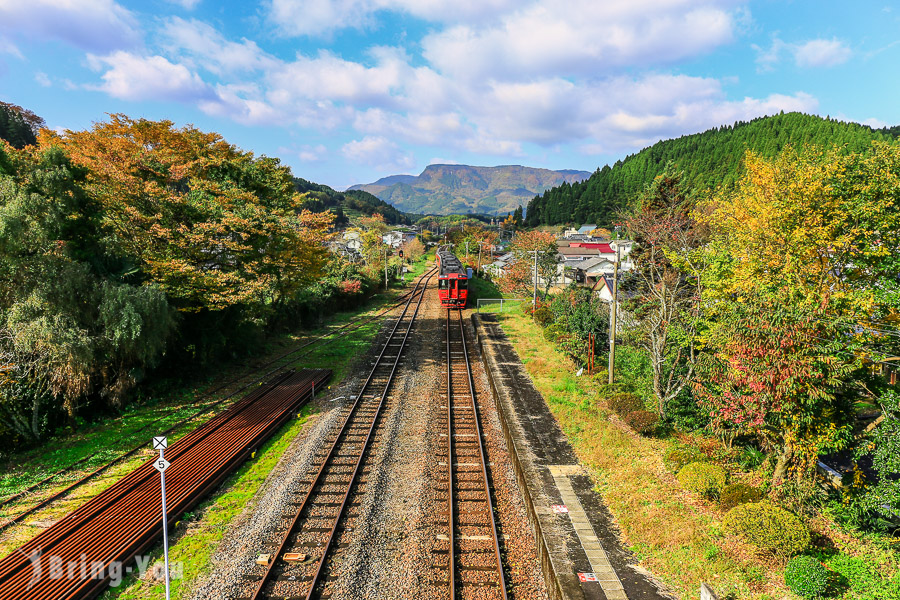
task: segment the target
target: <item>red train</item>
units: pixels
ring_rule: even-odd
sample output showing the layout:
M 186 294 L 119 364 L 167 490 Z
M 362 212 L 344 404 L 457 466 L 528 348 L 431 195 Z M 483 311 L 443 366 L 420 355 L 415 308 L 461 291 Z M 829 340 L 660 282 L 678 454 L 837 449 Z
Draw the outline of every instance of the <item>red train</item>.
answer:
M 467 300 L 467 292 L 468 272 L 454 254 L 448 250 L 438 250 L 437 255 L 439 296 L 442 307 L 465 308 Z

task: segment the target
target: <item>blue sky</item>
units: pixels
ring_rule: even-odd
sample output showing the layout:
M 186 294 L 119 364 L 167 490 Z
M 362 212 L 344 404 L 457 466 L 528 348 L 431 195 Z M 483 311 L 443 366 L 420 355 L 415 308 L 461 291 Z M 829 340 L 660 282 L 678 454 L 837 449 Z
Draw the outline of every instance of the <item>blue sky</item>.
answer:
M 216 132 L 243 149 L 280 158 L 298 176 L 340 189 L 391 174 L 419 172 L 430 163 L 511 164 L 591 171 L 657 141 L 775 112 L 797 110 L 880 126 L 900 124 L 900 2 L 681 0 L 279 0 L 232 2 L 205 0 L 0 0 L 0 99 L 34 110 L 54 129 L 85 129 L 111 113 L 173 121 Z

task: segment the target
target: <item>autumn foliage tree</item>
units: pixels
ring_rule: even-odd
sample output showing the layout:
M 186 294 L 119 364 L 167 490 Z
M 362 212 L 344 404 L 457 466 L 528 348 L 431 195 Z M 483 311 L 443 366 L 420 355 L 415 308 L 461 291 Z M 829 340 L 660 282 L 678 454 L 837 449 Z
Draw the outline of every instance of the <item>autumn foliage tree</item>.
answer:
M 537 274 L 539 287 L 543 282 L 544 296 L 552 285 L 557 273 L 558 265 L 555 237 L 551 234 L 538 231 L 524 231 L 519 233 L 514 237 L 509 250 L 515 256 L 503 276 L 499 278 L 498 284 L 503 293 L 523 295 L 530 295 L 534 286 L 535 252 L 537 257 Z
M 74 163 L 88 169 L 87 191 L 104 207 L 104 223 L 122 252 L 135 257 L 147 278 L 159 284 L 182 311 L 219 310 L 232 306 L 275 307 L 299 287 L 315 280 L 321 273 L 327 254 L 322 242 L 333 215 L 299 211 L 302 200 L 294 191 L 290 171 L 274 159 L 239 150 L 214 133 L 206 133 L 189 126 L 177 129 L 170 121 L 137 120 L 118 114 L 86 131 L 42 132 L 41 147 L 60 146 L 71 156 Z
M 729 439 L 738 434 L 754 436 L 761 447 L 776 456 L 773 483 L 783 480 L 791 467 L 798 467 L 797 475 L 807 474 L 820 454 L 845 448 L 852 438 L 852 407 L 846 392 L 848 375 L 853 372 L 856 362 L 850 349 L 841 340 L 841 329 L 828 322 L 817 319 L 814 311 L 803 314 L 776 296 L 749 298 L 728 305 L 728 310 L 711 330 L 709 342 L 714 351 L 702 357 L 700 369 L 702 376 L 695 385 L 695 393 L 711 415 L 711 426 Z
M 716 198 L 707 208 L 713 238 L 706 250 L 711 268 L 705 272 L 708 357 L 696 389 L 720 429 L 749 430 L 777 459 L 774 480 L 782 479 L 791 467 L 807 467 L 819 452 L 840 450 L 848 444 L 853 409 L 846 399 L 863 356 L 878 357 L 877 334 L 870 329 L 871 320 L 896 314 L 898 295 L 897 269 L 900 150 L 894 145 L 874 144 L 870 152 L 846 155 L 812 149 L 801 152 L 789 148 L 772 160 L 747 153 L 745 173 L 735 190 Z
M 200 367 L 257 339 L 291 312 L 284 305 L 296 303 L 301 291 L 320 278 L 328 255 L 324 243 L 332 215 L 303 212 L 289 170 L 274 159 L 242 151 L 213 133 L 115 114 L 87 131 L 40 132 L 37 144 L 17 150 L 0 141 L 0 435 L 34 441 L 54 430 L 66 414 L 70 418 L 124 405 L 130 390 L 166 357 L 167 365 Z

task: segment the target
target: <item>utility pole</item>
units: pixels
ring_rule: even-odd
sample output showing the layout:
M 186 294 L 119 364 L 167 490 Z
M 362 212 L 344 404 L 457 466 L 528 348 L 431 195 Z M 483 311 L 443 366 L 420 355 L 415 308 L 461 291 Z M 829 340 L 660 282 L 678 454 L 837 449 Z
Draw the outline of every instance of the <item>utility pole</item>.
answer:
M 466 243 L 466 262 L 468 262 L 469 252 L 469 241 L 467 238 Z
M 533 311 L 536 307 L 537 297 L 537 274 L 538 250 L 529 251 L 534 254 L 533 279 L 533 290 L 534 288 L 533 297 Z
M 479 253 L 477 269 L 480 273 L 481 267 L 482 248 L 485 243 L 486 242 L 481 241 L 478 242 L 479 248 Z
M 385 290 L 389 289 L 388 288 L 388 264 L 387 255 L 388 247 L 389 246 L 385 245 Z
M 610 342 L 608 376 L 608 384 L 612 385 L 614 378 L 615 350 L 616 335 L 617 301 L 617 278 L 619 263 L 619 244 L 616 244 L 616 259 L 614 267 L 614 271 L 610 320 Z

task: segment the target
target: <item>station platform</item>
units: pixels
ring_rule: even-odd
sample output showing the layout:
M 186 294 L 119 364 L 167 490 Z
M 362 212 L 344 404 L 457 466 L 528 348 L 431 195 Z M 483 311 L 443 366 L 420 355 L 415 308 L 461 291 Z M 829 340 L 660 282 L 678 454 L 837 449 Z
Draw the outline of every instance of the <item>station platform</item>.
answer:
M 667 600 L 672 597 L 661 591 L 657 584 L 638 567 L 633 556 L 621 543 L 611 516 L 600 495 L 595 491 L 589 474 L 580 466 L 575 453 L 541 395 L 535 387 L 510 341 L 500 327 L 495 315 L 475 313 L 472 318 L 482 356 L 491 384 L 517 477 L 524 494 L 540 555 L 541 565 L 550 595 L 555 600 Z

